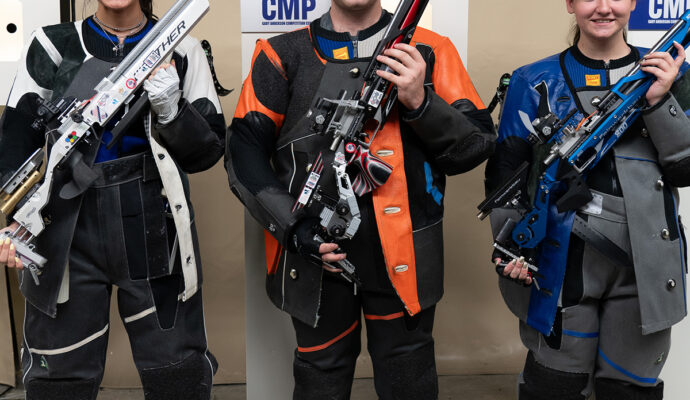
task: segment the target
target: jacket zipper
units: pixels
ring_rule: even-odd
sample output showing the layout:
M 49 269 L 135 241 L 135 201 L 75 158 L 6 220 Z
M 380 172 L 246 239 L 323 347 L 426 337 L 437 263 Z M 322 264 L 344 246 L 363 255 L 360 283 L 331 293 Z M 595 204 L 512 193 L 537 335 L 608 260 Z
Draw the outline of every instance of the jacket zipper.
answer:
M 608 85 L 612 85 L 610 71 L 610 62 L 604 62 L 605 75 L 606 77 L 607 83 Z

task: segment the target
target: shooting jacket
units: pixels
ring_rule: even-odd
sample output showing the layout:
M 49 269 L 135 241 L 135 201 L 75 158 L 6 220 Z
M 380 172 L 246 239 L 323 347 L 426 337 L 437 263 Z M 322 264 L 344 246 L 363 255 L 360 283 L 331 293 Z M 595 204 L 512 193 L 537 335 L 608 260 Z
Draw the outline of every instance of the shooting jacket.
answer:
M 592 179 L 605 177 L 625 203 L 635 273 L 639 296 L 643 335 L 669 328 L 687 314 L 685 277 L 687 271 L 684 232 L 678 213 L 678 192 L 676 188 L 690 185 L 690 121 L 683 110 L 690 108 L 688 97 L 689 80 L 684 77 L 676 81 L 670 94 L 653 107 L 645 107 L 635 123 L 629 127 L 607 156 L 602 159 L 588 175 L 588 183 L 592 186 Z M 517 69 L 510 82 L 500 124 L 497 150 L 487 166 L 487 189 L 495 188 L 524 161 L 533 160 L 533 149 L 527 142 L 529 132 L 519 116 L 518 111 L 526 113 L 531 120 L 549 111 L 562 118 L 575 107 L 586 116 L 594 111 L 591 101 L 595 96 L 602 97 L 634 64 L 648 50 L 631 47 L 629 56 L 608 62 L 586 58 L 575 46 L 561 53 Z M 546 335 L 551 333 L 564 280 L 574 211 L 558 213 L 554 204 L 549 211 L 546 238 L 538 248 L 539 285 L 554 293 L 550 296 L 534 288 L 524 288 L 505 279 L 500 279 L 500 287 L 507 304 L 518 317 Z M 507 216 L 519 221 L 520 217 L 514 210 L 502 209 L 491 215 L 495 233 Z
M 144 148 L 132 148 L 132 152 L 151 151 L 164 188 L 163 193 L 170 205 L 180 209 L 174 220 L 178 238 L 185 286 L 180 298 L 185 300 L 193 296 L 201 283 L 200 266 L 194 240 L 193 213 L 189 199 L 189 188 L 186 174 L 207 170 L 222 156 L 225 125 L 206 58 L 199 42 L 188 36 L 175 50 L 173 55 L 180 78 L 183 94 L 177 118 L 165 126 L 153 123 L 151 115 L 135 127 L 143 130 Z M 114 38 L 99 30 L 90 19 L 40 28 L 34 32 L 24 52 L 0 126 L 0 173 L 4 182 L 36 149 L 46 145 L 45 132 L 30 127 L 36 116 L 36 98 L 53 99 L 62 97 L 75 86 L 93 88 L 122 58 L 114 57 L 112 42 Z M 92 166 L 101 144 L 92 136 L 88 143 L 83 140 L 76 148 L 83 156 L 81 164 L 73 168 L 63 168 L 56 172 L 51 199 L 42 214 L 48 223 L 45 230 L 38 238 L 36 251 L 49 260 L 40 278 L 40 286 L 35 285 L 26 268 L 20 274 L 21 289 L 28 301 L 41 311 L 55 317 L 57 303 L 68 300 L 68 279 L 63 279 L 68 273 L 69 250 L 83 195 L 64 199 L 59 191 L 76 176 Z M 152 279 L 172 273 L 166 262 L 161 261 L 162 265 L 149 265 L 148 278 Z M 145 32 L 126 38 L 124 49 L 125 55 L 135 47 Z M 94 238 L 94 245 L 109 238 Z M 100 73 L 93 73 L 92 68 L 100 68 Z M 93 82 L 76 82 L 88 78 Z M 166 218 L 162 215 L 144 218 Z M 125 139 L 122 146 L 127 156 Z M 146 31 L 155 22 L 149 21 Z M 133 134 L 134 127 L 125 136 Z
M 289 250 L 292 229 L 305 214 L 303 210 L 291 211 L 307 174 L 307 169 L 321 151 L 328 151 L 329 140 L 300 127 L 321 83 L 325 70 L 339 66 L 346 71 L 366 65 L 369 59 L 335 59 L 334 55 L 348 53 L 347 49 L 323 49 L 316 38 L 348 40 L 349 35 L 325 30 L 317 19 L 310 27 L 257 43 L 250 74 L 245 82 L 227 139 L 226 162 L 231 189 L 266 230 L 265 240 L 268 295 L 275 305 L 302 321 L 313 326 L 317 325 L 323 269 Z M 442 228 L 445 175 L 461 173 L 476 167 L 493 151 L 494 137 L 491 120 L 473 86 L 457 53 L 449 39 L 418 27 L 412 42 L 427 60 L 426 99 L 420 110 L 410 111 L 396 105 L 385 126 L 371 144 L 371 152 L 393 166 L 393 173 L 385 184 L 373 192 L 373 211 L 385 261 L 387 276 L 411 316 L 437 303 L 443 294 L 443 245 Z M 359 43 L 365 42 L 386 27 L 391 17 L 386 12 L 377 24 L 359 33 Z M 337 96 L 341 85 L 330 85 L 331 96 Z

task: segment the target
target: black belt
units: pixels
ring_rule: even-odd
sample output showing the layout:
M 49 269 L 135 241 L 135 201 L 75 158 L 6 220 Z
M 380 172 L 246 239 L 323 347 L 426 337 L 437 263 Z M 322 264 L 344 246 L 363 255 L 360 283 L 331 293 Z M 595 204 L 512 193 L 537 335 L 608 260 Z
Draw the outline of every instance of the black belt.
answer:
M 154 160 L 150 152 L 145 152 L 108 161 L 96 164 L 92 168 L 93 172 L 97 175 L 96 179 L 92 182 L 91 187 L 100 187 L 116 185 L 137 179 L 141 179 L 145 182 L 153 180 L 160 180 L 160 176 Z
M 614 263 L 619 266 L 628 267 L 634 265 L 628 253 L 600 232 L 589 225 L 584 219 L 577 215 L 576 215 L 573 222 L 572 233 L 580 238 L 600 253 L 608 258 Z

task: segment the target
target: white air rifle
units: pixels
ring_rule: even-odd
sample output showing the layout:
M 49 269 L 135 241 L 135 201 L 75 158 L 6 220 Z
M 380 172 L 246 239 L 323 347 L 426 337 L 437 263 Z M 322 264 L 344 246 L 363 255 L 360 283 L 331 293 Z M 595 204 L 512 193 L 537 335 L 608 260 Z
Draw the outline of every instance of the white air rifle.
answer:
M 17 204 L 23 203 L 12 217 L 20 226 L 13 232 L 6 232 L 1 238 L 9 237 L 16 246 L 18 256 L 30 271 L 36 284 L 40 284 L 38 278 L 47 260 L 35 252 L 35 245 L 31 243 L 46 228 L 41 212 L 49 202 L 53 183 L 53 173 L 56 167 L 66 160 L 80 141 L 92 134 L 94 128 L 102 127 L 122 108 L 133 100 L 135 91 L 140 87 L 154 69 L 163 63 L 176 47 L 209 9 L 209 0 L 179 0 L 155 25 L 109 76 L 103 79 L 94 89 L 95 93 L 90 99 L 79 102 L 75 101 L 59 107 L 62 111 L 57 118 L 60 125 L 58 129 L 59 139 L 52 145 L 45 170 L 44 180 L 40 183 L 40 168 L 43 150 L 40 149 L 30 157 L 0 190 L 0 211 L 8 216 Z

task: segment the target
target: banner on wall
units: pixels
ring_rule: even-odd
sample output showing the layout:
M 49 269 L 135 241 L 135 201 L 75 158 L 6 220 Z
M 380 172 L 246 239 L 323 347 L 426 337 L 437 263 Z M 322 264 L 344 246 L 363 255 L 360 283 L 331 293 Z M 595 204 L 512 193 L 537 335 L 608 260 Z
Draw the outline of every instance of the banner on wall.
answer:
M 242 32 L 245 33 L 288 32 L 309 25 L 310 22 L 320 16 L 328 10 L 330 6 L 330 0 L 241 0 Z
M 686 0 L 637 0 L 636 8 L 631 14 L 629 25 L 629 30 L 668 30 L 686 10 L 690 9 L 690 1 Z

